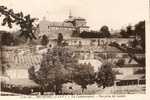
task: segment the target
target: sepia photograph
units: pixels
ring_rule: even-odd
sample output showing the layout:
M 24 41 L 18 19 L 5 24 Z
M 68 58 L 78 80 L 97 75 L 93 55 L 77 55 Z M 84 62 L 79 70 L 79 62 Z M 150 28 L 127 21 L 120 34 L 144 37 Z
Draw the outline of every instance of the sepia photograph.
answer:
M 139 94 L 146 94 L 147 87 L 146 86 L 146 72 L 147 68 L 146 63 L 146 30 L 147 14 L 148 0 L 0 0 L 0 88 L 0 96 L 46 96 L 69 95 L 93 95 L 128 94 L 132 95 Z

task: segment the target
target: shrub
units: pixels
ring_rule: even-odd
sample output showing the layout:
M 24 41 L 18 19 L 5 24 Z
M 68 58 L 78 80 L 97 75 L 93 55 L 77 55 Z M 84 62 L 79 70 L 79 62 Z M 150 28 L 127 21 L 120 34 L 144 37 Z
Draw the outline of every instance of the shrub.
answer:
M 77 69 L 73 76 L 73 81 L 77 84 L 81 86 L 82 90 L 83 93 L 84 89 L 88 88 L 87 87 L 87 85 L 92 84 L 93 84 L 95 80 L 94 79 L 94 75 L 95 75 L 93 66 L 90 65 L 92 64 L 80 64 Z
M 145 74 L 145 69 L 139 69 L 135 71 L 134 74 Z
M 115 79 L 115 75 L 112 69 L 113 65 L 110 63 L 104 63 L 99 70 L 96 76 L 96 82 L 99 86 L 103 86 L 104 89 L 106 86 L 112 86 L 114 83 Z
M 123 59 L 119 59 L 116 63 L 116 65 L 121 67 L 122 66 L 125 64 L 125 60 Z

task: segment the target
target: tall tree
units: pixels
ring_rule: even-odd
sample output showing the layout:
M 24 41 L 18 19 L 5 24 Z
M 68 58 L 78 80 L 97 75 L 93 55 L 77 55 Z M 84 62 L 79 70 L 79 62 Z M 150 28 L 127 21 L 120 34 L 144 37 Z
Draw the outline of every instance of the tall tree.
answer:
M 92 67 L 91 64 L 80 64 L 75 72 L 73 76 L 73 81 L 82 87 L 82 93 L 85 91 L 83 90 L 87 88 L 87 85 L 93 84 L 95 81 L 94 75 L 95 76 L 93 65 Z
M 142 47 L 144 52 L 145 52 L 145 21 L 141 21 L 135 25 L 135 31 L 134 29 L 136 36 L 140 38 L 138 42 L 139 42 Z
M 107 87 L 108 86 L 112 86 L 114 83 L 115 79 L 115 75 L 112 69 L 112 66 L 114 66 L 110 63 L 104 63 L 98 71 L 96 77 L 96 82 L 99 86 L 103 86 L 103 88 Z

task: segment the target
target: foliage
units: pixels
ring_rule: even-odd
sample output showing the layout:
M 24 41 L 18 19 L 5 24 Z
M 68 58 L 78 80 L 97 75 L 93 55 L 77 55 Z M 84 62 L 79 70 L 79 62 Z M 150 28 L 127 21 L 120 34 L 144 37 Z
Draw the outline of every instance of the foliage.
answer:
M 134 41 L 129 41 L 129 46 L 132 48 L 136 48 L 139 44 L 138 40 L 136 39 L 132 40 Z
M 56 46 L 51 49 L 49 49 L 47 53 L 43 55 L 43 57 L 40 68 L 39 70 L 35 72 L 33 67 L 32 66 L 29 70 L 30 79 L 34 80 L 37 83 L 41 85 L 43 89 L 50 88 L 51 88 L 51 91 L 53 91 L 57 94 L 61 94 L 62 92 L 62 85 L 65 83 L 70 82 L 74 82 L 81 86 L 83 90 L 87 88 L 85 87 L 89 84 L 93 84 L 95 80 L 94 79 L 94 75 L 95 75 L 93 67 L 89 64 L 83 64 L 79 65 L 78 63 L 78 59 L 77 61 L 76 56 L 74 56 L 72 51 L 66 47 L 62 46 Z
M 33 34 L 35 30 L 34 23 L 35 19 L 36 20 L 35 18 L 31 18 L 30 15 L 28 15 L 24 16 L 22 12 L 16 13 L 12 10 L 14 9 L 6 9 L 8 8 L 4 6 L 0 6 L 0 11 L 1 15 L 0 17 L 4 17 L 3 20 L 2 24 L 3 26 L 6 25 L 10 28 L 12 28 L 13 24 L 19 25 L 21 29 L 20 30 L 21 32 L 20 37 L 23 36 L 27 39 L 29 38 L 30 40 L 35 39 L 36 39 L 35 35 Z
M 63 37 L 62 33 L 59 33 L 57 39 L 57 45 L 60 45 L 58 46 L 62 45 Z
M 142 47 L 144 52 L 145 52 L 145 21 L 141 21 L 135 25 L 135 30 L 134 30 L 137 36 L 139 36 L 139 38 L 140 38 L 138 42 L 139 42 Z
M 120 37 L 127 38 L 129 37 L 128 34 L 127 34 L 125 29 L 121 29 L 119 34 L 122 36 Z
M 1 67 L 1 71 L 2 75 L 7 75 L 6 71 L 10 68 L 10 65 L 6 63 L 8 62 L 3 61 L 1 62 L 3 63 Z
M 142 51 L 135 48 L 131 48 L 127 46 L 123 47 L 125 46 L 122 46 L 115 42 L 113 42 L 108 45 L 110 46 L 115 47 L 125 53 L 127 53 L 130 58 L 130 62 L 131 60 L 135 60 L 139 65 L 144 67 L 145 65 L 145 57 L 139 58 L 137 57 L 135 53 L 143 53 L 143 49 Z
M 132 28 L 131 24 L 130 26 L 129 24 L 126 29 L 127 29 L 126 34 L 127 32 L 128 36 L 130 36 L 134 35 Z
M 91 32 L 89 32 L 84 31 L 80 33 L 79 37 L 86 38 L 100 38 L 101 37 L 99 32 L 89 31 Z
M 73 30 L 72 37 L 79 37 L 80 35 L 80 27 L 76 27 L 75 25 L 75 30 Z
M 135 36 L 134 30 L 131 28 L 134 26 L 129 25 L 125 28 L 127 29 L 121 29 L 119 33 L 120 34 L 122 38 L 129 38 L 131 36 Z
M 95 80 L 94 79 L 94 75 L 95 75 L 94 71 L 93 66 L 90 65 L 92 64 L 80 64 L 73 75 L 73 81 L 79 85 L 81 85 L 82 89 L 82 92 L 85 91 L 83 90 L 87 88 L 87 85 L 92 84 L 93 84 Z
M 130 26 L 130 25 L 126 27 L 126 30 L 122 29 L 120 31 L 120 35 L 124 38 L 129 38 L 131 36 L 135 36 L 136 38 L 133 42 L 133 48 L 138 45 L 142 46 L 143 51 L 145 52 L 145 21 L 141 21 L 134 25 L 134 27 L 135 27 L 133 31 L 132 26 Z
M 99 32 L 95 31 L 89 31 L 91 32 L 84 31 L 80 33 L 79 37 L 86 38 L 100 38 L 111 37 L 111 36 L 108 26 L 102 26 Z
M 133 30 L 132 31 L 136 38 L 132 41 L 129 42 L 129 46 L 125 45 L 127 46 L 122 46 L 117 43 L 112 43 L 108 45 L 115 47 L 124 52 L 128 53 L 128 54 L 131 59 L 130 62 L 133 58 L 139 65 L 144 66 L 145 66 L 145 57 L 141 58 L 139 58 L 134 54 L 137 53 L 145 53 L 145 21 L 141 21 L 139 22 L 135 25 L 135 29 Z M 129 26 L 128 28 L 128 32 L 130 30 L 131 33 L 131 29 Z
M 15 43 L 15 40 L 12 34 L 7 32 L 3 32 L 1 36 L 1 42 L 2 40 L 1 45 L 5 45 L 10 46 Z
M 45 35 L 42 36 L 41 44 L 45 46 L 48 44 L 49 40 L 47 36 Z
M 110 37 L 111 35 L 109 31 L 109 30 L 108 26 L 105 26 L 105 25 L 101 27 L 100 31 L 100 35 L 102 35 L 102 37 Z
M 112 67 L 113 65 L 109 63 L 104 63 L 101 67 L 97 73 L 96 78 L 96 82 L 99 86 L 103 86 L 104 89 L 106 86 L 112 86 L 114 83 L 115 79 L 115 75 L 112 69 Z
M 45 88 L 46 87 L 53 87 L 53 91 L 54 90 L 56 94 L 60 94 L 61 92 L 62 84 L 69 82 L 72 80 L 72 73 L 74 72 L 77 65 L 77 61 L 74 57 L 72 51 L 65 47 L 59 46 L 54 47 L 53 49 L 49 49 L 47 53 L 48 54 L 43 55 L 43 57 L 39 71 L 36 72 L 36 78 L 35 82 L 36 82 L 41 85 L 41 86 Z
M 145 69 L 139 69 L 135 71 L 134 74 L 145 74 Z
M 125 60 L 123 59 L 119 59 L 116 63 L 116 65 L 121 67 L 122 66 L 125 64 Z
M 28 70 L 29 75 L 29 79 L 34 80 L 36 79 L 35 73 L 35 69 L 34 66 L 31 66 Z

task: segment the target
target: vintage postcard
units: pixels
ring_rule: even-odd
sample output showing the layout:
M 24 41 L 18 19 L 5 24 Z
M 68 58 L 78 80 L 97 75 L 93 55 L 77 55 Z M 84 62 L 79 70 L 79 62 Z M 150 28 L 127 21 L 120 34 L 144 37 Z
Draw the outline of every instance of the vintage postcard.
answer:
M 0 0 L 0 83 L 0 97 L 4 98 L 9 96 L 22 98 L 51 98 L 55 99 L 60 98 L 79 98 L 101 99 L 126 98 L 130 99 L 130 97 L 139 100 L 148 98 L 149 86 L 149 77 L 148 50 L 149 46 L 148 45 L 149 30 L 150 25 L 149 20 L 149 0 Z

